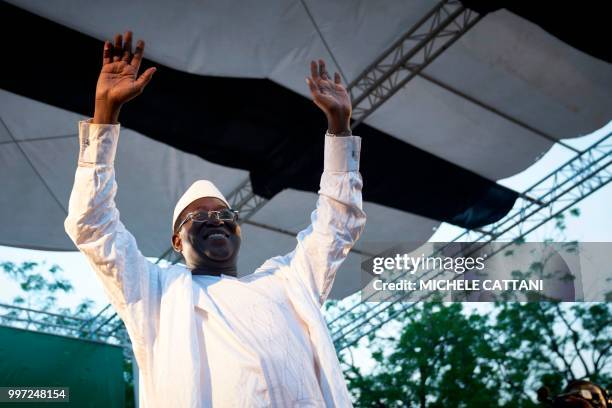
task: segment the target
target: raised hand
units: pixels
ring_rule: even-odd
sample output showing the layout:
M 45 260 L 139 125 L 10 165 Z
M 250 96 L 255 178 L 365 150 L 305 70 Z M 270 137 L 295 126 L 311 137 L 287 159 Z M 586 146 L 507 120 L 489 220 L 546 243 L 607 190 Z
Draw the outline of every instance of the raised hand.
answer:
M 103 62 L 96 89 L 96 99 L 94 119 L 94 123 L 117 123 L 119 112 L 123 104 L 141 94 L 157 69 L 153 67 L 148 69 L 138 77 L 138 73 L 144 53 L 145 42 L 141 40 L 137 41 L 135 52 L 132 54 L 132 32 L 128 30 L 123 38 L 120 33 L 115 36 L 114 45 L 106 40 L 103 50 Z
M 318 65 L 316 61 L 311 61 L 311 77 L 306 77 L 306 81 L 310 89 L 314 102 L 325 114 L 328 120 L 328 130 L 332 133 L 340 135 L 346 134 L 350 134 L 350 118 L 352 110 L 350 97 L 346 89 L 341 83 L 340 76 L 336 71 L 333 82 L 327 71 L 324 60 L 319 59 Z

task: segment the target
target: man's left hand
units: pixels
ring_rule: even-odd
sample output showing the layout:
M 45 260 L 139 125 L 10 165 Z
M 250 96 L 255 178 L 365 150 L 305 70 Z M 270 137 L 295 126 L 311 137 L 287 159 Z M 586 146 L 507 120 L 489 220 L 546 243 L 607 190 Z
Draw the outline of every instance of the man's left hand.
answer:
M 352 110 L 350 97 L 346 89 L 341 83 L 341 76 L 335 72 L 333 82 L 327 71 L 323 60 L 319 60 L 317 65 L 317 61 L 311 61 L 311 77 L 306 77 L 306 81 L 312 94 L 314 103 L 324 112 L 328 120 L 328 131 L 334 134 L 343 134 L 350 133 L 350 119 Z

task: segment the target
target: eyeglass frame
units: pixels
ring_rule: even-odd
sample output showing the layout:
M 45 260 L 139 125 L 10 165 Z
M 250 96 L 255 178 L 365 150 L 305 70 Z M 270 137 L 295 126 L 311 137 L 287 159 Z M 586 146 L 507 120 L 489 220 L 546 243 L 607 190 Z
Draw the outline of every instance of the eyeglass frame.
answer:
M 218 221 L 236 222 L 239 217 L 239 211 L 232 209 L 223 209 L 221 210 L 195 211 L 188 213 L 183 220 L 178 226 L 175 231 L 175 233 L 178 233 L 183 225 L 190 220 L 194 222 L 208 222 L 212 218 L 210 214 L 215 214 L 215 220 Z M 234 215 L 233 219 L 229 220 L 230 219 L 220 219 L 220 211 L 231 211 Z M 195 214 L 199 214 L 200 213 L 207 213 L 208 219 L 203 221 L 193 221 L 192 218 Z

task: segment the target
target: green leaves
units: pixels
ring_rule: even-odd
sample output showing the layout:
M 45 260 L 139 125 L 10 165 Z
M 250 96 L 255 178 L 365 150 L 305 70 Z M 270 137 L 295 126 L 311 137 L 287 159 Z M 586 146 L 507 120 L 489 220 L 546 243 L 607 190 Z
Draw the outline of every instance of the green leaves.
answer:
M 25 262 L 18 264 L 11 262 L 0 262 L 0 270 L 10 279 L 16 283 L 22 292 L 13 298 L 13 305 L 75 318 L 90 318 L 93 301 L 85 299 L 73 310 L 58 306 L 58 295 L 72 292 L 74 288 L 69 280 L 62 276 L 63 269 L 59 266 L 54 264 L 47 268 L 45 263 Z M 32 315 L 23 310 L 14 310 L 0 317 L 0 322 L 12 323 L 19 322 L 25 324 L 25 328 L 38 328 L 47 325 L 57 325 L 54 330 L 59 334 L 71 332 L 67 329 L 62 332 L 62 325 L 66 324 L 66 317 L 47 315 L 41 320 L 33 319 Z
M 65 293 L 71 292 L 74 288 L 69 281 L 58 276 L 63 270 L 60 266 L 54 264 L 45 271 L 41 271 L 39 266 L 45 266 L 34 262 L 23 262 L 19 265 L 12 262 L 2 262 L 0 265 L 1 270 L 11 279 L 18 283 L 22 291 L 27 292 L 31 292 L 54 293 L 58 291 Z M 24 303 L 24 299 L 20 297 L 20 303 Z
M 542 385 L 548 386 L 553 393 L 559 393 L 570 378 L 583 378 L 588 371 L 590 380 L 609 387 L 612 380 L 612 357 L 610 352 L 612 333 L 612 306 L 604 303 L 593 304 L 525 303 L 497 303 L 491 313 L 483 315 L 474 312 L 468 315 L 459 303 L 448 304 L 428 302 L 414 305 L 395 324 L 395 336 L 386 329 L 384 337 L 371 336 L 369 343 L 360 352 L 370 351 L 375 365 L 371 371 L 366 372 L 345 360 L 347 381 L 358 407 L 465 407 L 496 406 L 518 408 L 536 407 L 535 392 Z

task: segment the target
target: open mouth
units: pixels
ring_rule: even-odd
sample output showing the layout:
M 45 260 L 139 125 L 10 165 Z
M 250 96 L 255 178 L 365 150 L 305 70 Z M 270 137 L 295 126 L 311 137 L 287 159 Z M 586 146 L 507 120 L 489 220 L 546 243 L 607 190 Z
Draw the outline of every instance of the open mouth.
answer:
M 203 236 L 203 239 L 214 239 L 229 238 L 229 234 L 226 234 L 228 233 L 221 231 L 217 230 L 215 231 L 210 231 L 206 232 Z

